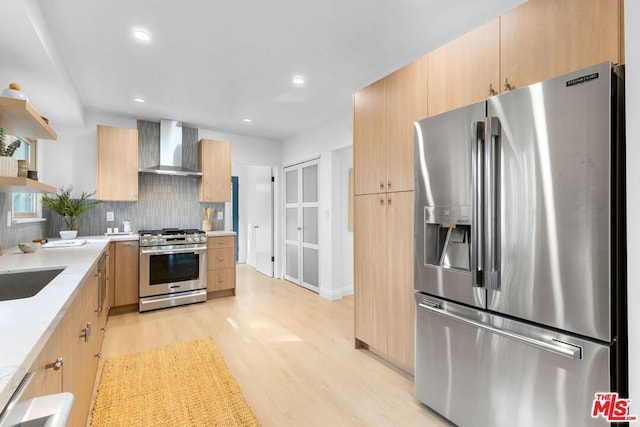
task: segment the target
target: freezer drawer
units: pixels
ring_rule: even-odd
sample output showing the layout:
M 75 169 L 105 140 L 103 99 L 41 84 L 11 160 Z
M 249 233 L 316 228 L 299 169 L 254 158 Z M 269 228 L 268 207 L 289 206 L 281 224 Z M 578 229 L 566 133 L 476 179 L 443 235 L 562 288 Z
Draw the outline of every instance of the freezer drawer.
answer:
M 609 370 L 611 351 L 609 347 L 529 325 L 417 293 L 415 390 L 417 399 L 461 427 L 470 426 L 590 426 L 607 425 L 603 418 L 592 419 L 591 410 L 595 393 L 610 391 L 610 377 Z

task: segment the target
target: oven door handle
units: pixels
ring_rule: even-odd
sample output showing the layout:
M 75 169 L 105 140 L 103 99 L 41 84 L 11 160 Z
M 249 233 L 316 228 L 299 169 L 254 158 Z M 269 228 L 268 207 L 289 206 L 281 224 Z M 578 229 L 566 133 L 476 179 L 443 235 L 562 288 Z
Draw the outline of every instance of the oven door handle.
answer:
M 206 253 L 206 247 L 201 248 L 195 248 L 173 249 L 169 249 L 165 250 L 161 249 L 140 249 L 140 254 L 159 255 L 166 254 L 189 253 L 194 253 L 192 252 L 201 253 Z

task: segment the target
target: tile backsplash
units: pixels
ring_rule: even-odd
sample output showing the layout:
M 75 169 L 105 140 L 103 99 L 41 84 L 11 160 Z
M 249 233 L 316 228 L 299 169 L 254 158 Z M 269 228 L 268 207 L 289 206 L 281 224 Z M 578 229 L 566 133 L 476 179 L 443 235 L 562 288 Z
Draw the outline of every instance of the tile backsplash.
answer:
M 130 220 L 133 232 L 143 229 L 154 229 L 166 227 L 191 228 L 200 228 L 203 217 L 202 208 L 215 208 L 216 214 L 220 211 L 224 212 L 225 203 L 198 203 L 199 194 L 198 189 L 199 179 L 192 177 L 184 177 L 157 175 L 139 175 L 139 198 L 137 202 L 103 202 L 96 206 L 87 214 L 79 218 L 78 223 L 79 235 L 97 235 L 106 233 L 107 227 L 118 227 L 122 232 L 124 220 Z M 47 236 L 57 236 L 59 230 L 64 228 L 64 222 L 61 217 L 46 211 L 47 223 Z M 224 220 L 212 220 L 212 230 L 224 230 L 225 226 Z M 106 222 L 106 215 L 109 211 L 114 212 L 114 222 Z
M 139 176 L 139 197 L 137 202 L 102 202 L 77 220 L 79 235 L 100 235 L 105 233 L 108 227 L 118 227 L 122 232 L 124 220 L 131 221 L 132 231 L 136 232 L 142 229 L 154 229 L 166 227 L 193 228 L 201 228 L 204 208 L 214 208 L 216 213 L 212 220 L 212 230 L 225 230 L 225 221 L 216 219 L 217 213 L 225 210 L 225 203 L 198 203 L 200 178 L 144 174 Z M 23 241 L 29 241 L 42 237 L 58 237 L 58 231 L 64 228 L 64 222 L 61 217 L 43 208 L 43 215 L 48 221 L 24 224 L 17 224 L 7 227 L 7 214 L 11 209 L 11 193 L 0 193 L 0 245 L 4 248 L 12 247 Z M 139 139 L 139 157 L 141 168 L 159 164 L 159 122 L 138 121 Z M 183 166 L 197 169 L 197 155 L 198 129 L 183 127 Z M 114 212 L 114 221 L 106 222 L 106 212 Z

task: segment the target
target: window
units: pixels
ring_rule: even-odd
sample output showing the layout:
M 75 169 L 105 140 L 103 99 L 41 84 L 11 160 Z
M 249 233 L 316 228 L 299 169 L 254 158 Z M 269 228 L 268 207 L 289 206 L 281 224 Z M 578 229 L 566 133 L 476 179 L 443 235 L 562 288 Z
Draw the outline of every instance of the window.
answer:
M 13 220 L 38 218 L 42 218 L 41 195 L 34 193 L 13 193 L 12 202 Z M 19 160 L 25 160 L 29 162 L 29 169 L 36 169 L 36 154 L 37 144 L 35 140 L 24 138 L 19 138 L 21 142 L 20 146 L 16 151 L 13 156 Z

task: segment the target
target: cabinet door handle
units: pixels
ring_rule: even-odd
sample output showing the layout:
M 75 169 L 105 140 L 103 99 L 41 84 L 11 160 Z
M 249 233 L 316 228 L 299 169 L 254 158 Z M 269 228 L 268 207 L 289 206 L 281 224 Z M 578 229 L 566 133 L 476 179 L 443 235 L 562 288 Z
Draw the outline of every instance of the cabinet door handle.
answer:
M 392 201 L 391 197 L 388 197 L 387 204 L 390 205 Z
M 380 197 L 380 205 L 384 205 L 385 201 L 384 202 L 384 197 Z
M 45 369 L 49 369 L 51 368 L 56 371 L 61 369 L 63 365 L 64 358 L 61 356 L 57 358 L 55 362 L 45 365 Z
M 510 91 L 515 89 L 515 86 L 511 85 L 508 81 L 508 78 L 505 78 L 504 87 L 504 91 Z
M 391 189 L 392 185 L 390 179 L 387 183 L 387 188 L 390 189 Z
M 380 189 L 383 190 L 384 188 L 384 182 L 382 181 L 380 181 Z
M 80 336 L 84 337 L 84 342 L 88 342 L 91 335 L 92 326 L 91 323 L 88 322 L 86 326 L 87 327 L 83 329 L 83 335 Z
M 496 90 L 494 89 L 493 88 L 491 83 L 489 83 L 488 90 L 488 96 L 493 96 L 497 94 Z

